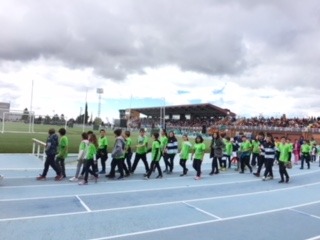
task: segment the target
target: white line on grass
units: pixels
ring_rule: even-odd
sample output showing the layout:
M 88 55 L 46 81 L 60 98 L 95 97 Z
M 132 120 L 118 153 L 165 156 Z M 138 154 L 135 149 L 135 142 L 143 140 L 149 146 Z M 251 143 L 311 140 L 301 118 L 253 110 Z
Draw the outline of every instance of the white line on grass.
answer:
M 215 215 L 201 209 L 185 202 L 181 202 L 186 205 L 187 205 L 187 206 L 192 208 L 198 211 L 207 215 L 216 219 L 223 219 Z
M 77 194 L 76 197 L 84 208 L 88 211 L 86 212 L 92 212 L 92 211 L 83 201 Z
M 320 203 L 320 201 L 315 201 L 317 202 L 313 202 L 305 204 L 296 205 L 288 207 L 281 208 L 270 210 L 258 212 L 250 214 L 247 214 L 230 217 L 211 220 L 187 224 L 178 225 L 169 227 L 165 227 L 156 229 L 149 230 L 130 233 L 110 236 L 99 238 L 89 239 L 92 240 L 104 240 L 117 238 L 126 237 L 130 237 L 144 234 L 157 232 L 171 230 L 182 228 L 195 226 L 213 223 L 218 222 L 222 222 L 227 221 L 244 218 L 248 217 L 252 217 L 266 214 L 278 212 L 282 211 L 291 210 L 292 208 L 296 208 L 311 205 Z

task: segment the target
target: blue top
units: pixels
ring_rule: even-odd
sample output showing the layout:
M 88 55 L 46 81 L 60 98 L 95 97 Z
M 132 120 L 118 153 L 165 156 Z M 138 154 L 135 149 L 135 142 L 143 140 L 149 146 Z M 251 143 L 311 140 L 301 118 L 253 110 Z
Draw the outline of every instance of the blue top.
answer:
M 46 151 L 45 151 L 47 155 L 56 155 L 57 153 L 58 142 L 58 138 L 57 134 L 51 134 L 53 135 L 49 135 L 47 139 L 46 146 Z

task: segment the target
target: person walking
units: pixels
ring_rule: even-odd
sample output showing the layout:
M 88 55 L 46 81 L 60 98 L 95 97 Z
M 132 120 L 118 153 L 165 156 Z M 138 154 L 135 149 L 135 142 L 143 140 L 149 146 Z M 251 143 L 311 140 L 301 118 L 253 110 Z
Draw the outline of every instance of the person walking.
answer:
M 266 141 L 262 147 L 263 147 L 265 155 L 265 163 L 264 161 L 265 167 L 265 171 L 262 180 L 264 181 L 268 179 L 269 178 L 270 180 L 274 178 L 273 171 L 273 166 L 275 158 L 275 145 L 274 143 L 271 135 L 267 135 L 266 140 Z
M 175 156 L 178 152 L 178 141 L 173 131 L 170 131 L 169 133 L 168 142 L 166 147 L 167 159 L 168 159 L 167 163 L 169 164 L 169 168 L 167 172 L 169 174 L 171 174 L 174 168 L 174 160 Z
M 150 149 L 151 153 L 151 165 L 149 170 L 147 174 L 143 175 L 145 176 L 145 179 L 149 179 L 152 173 L 155 168 L 158 170 L 158 176 L 155 178 L 162 178 L 162 171 L 159 163 L 161 156 L 161 143 L 159 140 L 159 133 L 154 133 L 153 135 L 153 139 L 152 148 Z
M 209 175 L 217 174 L 219 173 L 219 169 L 218 162 L 219 161 L 220 168 L 224 168 L 227 166 L 223 166 L 222 159 L 225 146 L 225 145 L 222 138 L 220 136 L 219 132 L 217 132 L 212 135 L 212 139 L 210 147 L 211 147 L 211 151 L 210 156 L 212 159 L 212 169 Z
M 117 179 L 119 180 L 124 178 L 123 165 L 124 167 L 125 150 L 126 144 L 124 139 L 122 135 L 122 130 L 120 129 L 116 129 L 114 132 L 116 140 L 115 139 L 115 144 L 113 150 L 111 154 L 112 158 L 110 173 L 106 177 L 110 178 L 114 178 L 115 176 L 115 170 L 117 166 L 120 174 L 120 175 Z
M 194 143 L 193 150 L 191 155 L 191 159 L 193 159 L 193 167 L 196 171 L 196 177 L 193 179 L 197 180 L 200 180 L 201 178 L 201 167 L 203 159 L 205 152 L 206 147 L 204 143 L 202 142 L 204 141 L 202 137 L 203 136 L 198 135 L 195 140 L 195 145 Z
M 58 137 L 56 133 L 55 134 L 55 129 L 52 128 L 48 130 L 48 137 L 46 143 L 45 151 L 46 155 L 46 160 L 45 160 L 43 172 L 35 179 L 40 180 L 46 180 L 46 176 L 48 172 L 49 168 L 49 165 L 56 173 L 55 181 L 59 181 L 64 178 L 59 167 L 58 168 L 55 161 L 55 157 L 57 153 L 58 143 Z
M 180 154 L 180 161 L 179 163 L 182 168 L 183 168 L 183 173 L 179 175 L 182 176 L 183 176 L 187 175 L 188 169 L 186 166 L 186 163 L 189 158 L 189 155 L 192 145 L 189 141 L 188 137 L 185 133 L 182 137 L 183 140 L 181 149 Z
M 285 137 L 281 137 L 281 140 L 278 146 L 279 154 L 279 170 L 281 181 L 280 179 L 279 183 L 284 183 L 284 182 L 288 183 L 290 178 L 286 169 L 286 165 L 289 161 L 289 145 L 286 144 L 286 139 Z M 284 178 L 285 176 L 285 180 Z
M 66 130 L 65 128 L 61 128 L 58 130 L 60 137 L 58 154 L 56 157 L 56 164 L 59 169 L 60 169 L 61 173 L 63 176 L 63 178 L 66 178 L 65 165 L 65 159 L 66 159 L 68 155 L 68 151 L 69 143 L 68 139 L 66 135 Z
M 240 160 L 240 165 L 241 169 L 239 173 L 243 174 L 246 166 L 249 168 L 251 174 L 252 172 L 252 168 L 250 165 L 250 158 L 252 147 L 251 143 L 250 142 L 245 135 L 243 136 L 242 137 L 242 142 L 240 148 L 241 153 Z
M 95 164 L 97 164 L 97 160 L 96 158 L 98 146 L 98 142 L 97 138 L 95 134 L 90 134 L 88 137 L 89 142 L 85 159 L 84 170 L 85 168 L 84 176 L 84 180 L 79 182 L 79 185 L 87 185 L 88 183 L 88 177 L 89 173 L 94 176 L 95 182 L 96 183 L 98 179 L 98 175 L 95 170 L 96 169 Z
M 76 182 L 74 181 L 78 181 L 80 172 L 82 166 L 84 166 L 86 154 L 89 142 L 88 139 L 88 134 L 84 132 L 84 133 L 81 134 L 82 139 L 79 145 L 79 150 L 77 160 L 77 166 L 75 176 L 69 179 L 69 181 Z
M 106 172 L 106 162 L 108 158 L 108 149 L 107 151 L 108 145 L 108 140 L 106 135 L 106 131 L 103 129 L 101 129 L 100 132 L 100 136 L 98 140 L 98 145 L 97 160 L 101 159 L 100 160 L 101 166 L 101 172 L 100 170 L 99 174 L 105 174 Z M 96 170 L 97 172 L 98 170 L 98 166 Z
M 148 139 L 145 135 L 145 131 L 142 127 L 140 130 L 140 134 L 137 141 L 138 143 L 136 146 L 136 152 L 134 160 L 131 171 L 131 172 L 133 175 L 135 171 L 140 159 L 142 160 L 145 166 L 145 169 L 146 173 L 149 172 L 149 166 L 147 160 L 147 156 L 146 158 L 148 143 Z

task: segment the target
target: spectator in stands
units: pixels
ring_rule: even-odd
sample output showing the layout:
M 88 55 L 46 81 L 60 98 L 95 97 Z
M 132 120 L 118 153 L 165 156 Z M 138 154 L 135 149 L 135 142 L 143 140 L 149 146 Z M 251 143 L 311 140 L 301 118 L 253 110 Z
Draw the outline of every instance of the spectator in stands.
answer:
M 51 128 L 53 129 L 49 129 L 48 133 L 49 135 L 46 142 L 46 151 L 45 149 L 46 155 L 46 159 L 45 161 L 43 173 L 36 178 L 38 180 L 45 180 L 49 169 L 49 166 L 51 166 L 56 173 L 55 181 L 59 181 L 62 179 L 63 179 L 63 174 L 62 176 L 60 168 L 58 168 L 55 161 L 55 157 L 57 153 L 58 143 L 58 137 L 56 133 L 55 134 L 55 129 Z

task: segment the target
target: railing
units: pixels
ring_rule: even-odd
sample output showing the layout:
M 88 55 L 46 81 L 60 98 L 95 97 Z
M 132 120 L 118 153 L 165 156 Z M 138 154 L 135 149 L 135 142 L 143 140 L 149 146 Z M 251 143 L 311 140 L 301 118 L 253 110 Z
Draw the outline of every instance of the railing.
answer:
M 32 154 L 38 156 L 36 157 L 44 159 L 46 155 L 45 152 L 46 147 L 46 143 L 34 138 L 31 140 L 33 141 Z

